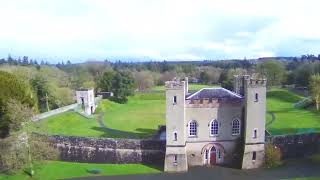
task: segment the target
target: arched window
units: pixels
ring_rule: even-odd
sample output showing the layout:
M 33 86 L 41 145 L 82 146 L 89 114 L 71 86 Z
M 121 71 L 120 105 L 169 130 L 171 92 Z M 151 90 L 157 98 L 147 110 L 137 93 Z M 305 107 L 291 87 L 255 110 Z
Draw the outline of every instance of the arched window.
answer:
M 217 120 L 213 120 L 212 122 L 211 120 L 210 127 L 210 134 L 211 136 L 218 135 L 219 129 L 218 121 Z
M 240 121 L 238 119 L 234 119 L 232 122 L 232 135 L 239 135 L 240 133 Z
M 189 122 L 189 136 L 196 136 L 197 134 L 197 122 L 194 120 L 193 120 Z

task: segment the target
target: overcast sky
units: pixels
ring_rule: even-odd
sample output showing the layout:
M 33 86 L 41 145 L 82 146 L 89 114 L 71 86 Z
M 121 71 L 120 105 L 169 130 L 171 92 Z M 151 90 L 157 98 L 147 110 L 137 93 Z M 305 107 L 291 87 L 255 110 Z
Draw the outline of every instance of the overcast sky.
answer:
M 314 0 L 268 0 L 264 1 L 240 0 L 140 0 L 8 0 L 0 0 L 0 57 L 7 57 L 8 53 L 15 57 L 26 55 L 35 58 L 45 58 L 54 61 L 62 59 L 71 59 L 73 63 L 91 59 L 102 60 L 106 58 L 113 59 L 126 57 L 159 60 L 195 60 L 208 59 L 253 58 L 265 56 L 296 56 L 307 53 L 320 54 L 320 16 L 319 11 L 320 1 Z

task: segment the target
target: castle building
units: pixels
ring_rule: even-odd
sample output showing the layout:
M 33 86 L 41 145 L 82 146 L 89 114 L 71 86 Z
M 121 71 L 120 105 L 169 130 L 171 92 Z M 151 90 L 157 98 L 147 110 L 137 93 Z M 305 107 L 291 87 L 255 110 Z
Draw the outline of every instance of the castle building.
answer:
M 252 79 L 249 75 L 243 76 L 235 76 L 234 83 L 234 92 L 228 90 L 223 88 L 205 88 L 193 93 L 188 93 L 188 78 L 182 81 L 176 79 L 165 83 L 166 91 L 166 146 L 165 165 L 164 170 L 168 172 L 180 172 L 187 171 L 189 166 L 222 165 L 229 166 L 233 166 L 238 163 L 244 169 L 248 169 L 257 168 L 263 165 L 264 159 L 265 125 L 266 105 L 266 80 L 262 79 Z
M 96 106 L 95 105 L 94 93 L 94 89 L 80 89 L 76 91 L 76 96 L 77 104 L 81 105 L 81 107 L 86 114 L 89 115 L 93 114 L 95 111 Z

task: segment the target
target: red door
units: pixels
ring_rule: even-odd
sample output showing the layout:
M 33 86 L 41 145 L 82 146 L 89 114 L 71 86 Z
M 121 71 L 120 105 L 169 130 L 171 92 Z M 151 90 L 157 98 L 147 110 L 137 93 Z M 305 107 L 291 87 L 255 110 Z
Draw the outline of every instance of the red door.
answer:
M 216 150 L 213 146 L 210 151 L 210 165 L 215 165 L 216 163 Z

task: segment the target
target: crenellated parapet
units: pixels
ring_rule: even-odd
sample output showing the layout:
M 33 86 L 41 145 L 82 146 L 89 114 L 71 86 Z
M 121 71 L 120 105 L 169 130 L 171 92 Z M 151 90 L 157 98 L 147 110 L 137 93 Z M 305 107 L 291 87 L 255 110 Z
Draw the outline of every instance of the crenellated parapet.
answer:
M 166 81 L 165 84 L 165 88 L 168 89 L 181 89 L 185 87 L 185 81 L 180 81 L 180 79 L 175 79 L 171 81 Z
M 206 98 L 202 99 L 196 99 L 186 100 L 186 104 L 185 106 L 189 108 L 218 108 L 225 105 L 232 106 L 237 106 L 242 105 L 243 101 L 242 100 L 238 100 L 222 99 L 213 99 Z
M 267 80 L 265 79 L 256 79 L 250 78 L 246 78 L 244 79 L 247 86 L 250 87 L 255 87 L 259 86 L 266 87 L 267 83 Z

